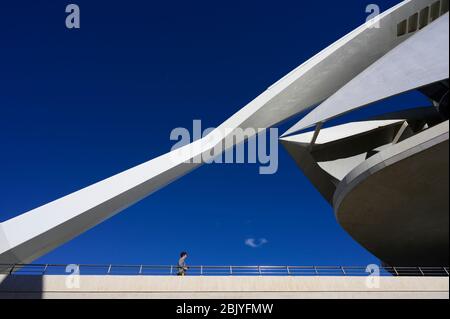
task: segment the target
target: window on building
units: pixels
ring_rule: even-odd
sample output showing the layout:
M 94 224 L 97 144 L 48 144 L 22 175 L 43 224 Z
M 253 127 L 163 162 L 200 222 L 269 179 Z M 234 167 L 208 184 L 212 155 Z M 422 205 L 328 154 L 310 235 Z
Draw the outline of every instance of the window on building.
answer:
M 407 32 L 407 20 L 404 20 L 398 24 L 397 27 L 397 36 L 402 36 L 406 34 Z
M 428 6 L 420 11 L 419 18 L 419 29 L 421 29 L 428 25 L 429 18 L 429 14 L 430 10 Z
M 431 21 L 433 21 L 439 18 L 440 16 L 441 5 L 440 1 L 436 1 L 431 5 L 430 20 Z
M 413 15 L 408 19 L 408 32 L 411 33 L 416 31 L 418 27 L 418 22 L 419 14 L 417 13 Z
M 441 3 L 441 15 L 443 15 L 449 11 L 449 0 L 442 0 Z

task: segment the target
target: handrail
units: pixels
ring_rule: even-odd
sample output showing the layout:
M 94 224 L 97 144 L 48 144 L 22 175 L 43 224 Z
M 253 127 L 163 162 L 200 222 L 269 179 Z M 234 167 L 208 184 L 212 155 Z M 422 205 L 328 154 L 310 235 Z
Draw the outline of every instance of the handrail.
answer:
M 349 277 L 354 276 L 366 276 L 370 275 L 389 276 L 432 276 L 449 277 L 449 267 L 386 267 L 380 266 L 377 274 L 369 272 L 365 266 L 265 266 L 219 266 L 215 265 L 209 266 L 202 265 L 198 266 L 189 266 L 187 273 L 193 276 L 216 276 L 220 275 L 239 276 L 345 276 Z M 75 267 L 80 275 L 162 275 L 167 276 L 176 274 L 176 270 L 179 266 L 169 265 L 136 265 L 92 264 L 77 264 L 73 265 L 65 264 L 0 264 L 0 274 L 11 275 L 67 275 L 73 273 Z

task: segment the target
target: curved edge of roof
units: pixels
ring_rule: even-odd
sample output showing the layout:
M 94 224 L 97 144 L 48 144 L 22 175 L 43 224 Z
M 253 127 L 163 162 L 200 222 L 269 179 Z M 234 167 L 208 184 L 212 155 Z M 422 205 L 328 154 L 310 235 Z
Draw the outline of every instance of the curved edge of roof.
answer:
M 339 221 L 339 217 L 337 213 L 342 202 L 346 195 L 359 184 L 365 180 L 369 176 L 379 171 L 388 166 L 398 162 L 417 153 L 419 153 L 431 147 L 449 139 L 449 120 L 441 124 L 431 128 L 393 146 L 386 150 L 380 152 L 359 165 L 350 172 L 339 184 L 334 195 L 333 202 L 336 217 Z

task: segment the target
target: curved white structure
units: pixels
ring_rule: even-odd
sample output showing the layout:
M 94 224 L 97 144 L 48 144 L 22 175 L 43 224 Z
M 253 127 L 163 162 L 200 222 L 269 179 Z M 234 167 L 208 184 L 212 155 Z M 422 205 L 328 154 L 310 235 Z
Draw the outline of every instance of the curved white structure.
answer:
M 376 120 L 356 122 L 323 129 L 312 148 L 310 146 L 312 132 L 282 138 L 282 142 L 297 164 L 322 195 L 333 207 L 337 221 L 361 245 L 388 265 L 403 266 L 420 265 L 427 266 L 448 265 L 449 254 L 449 207 L 448 158 L 449 121 L 434 125 L 434 118 L 419 117 L 406 120 Z M 424 129 L 423 119 L 432 127 Z
M 386 98 L 406 92 L 429 84 L 449 79 L 449 15 L 448 13 L 414 35 L 388 53 L 361 73 L 312 111 L 285 133 L 287 135 L 303 130 L 318 123 L 327 121 L 335 117 Z

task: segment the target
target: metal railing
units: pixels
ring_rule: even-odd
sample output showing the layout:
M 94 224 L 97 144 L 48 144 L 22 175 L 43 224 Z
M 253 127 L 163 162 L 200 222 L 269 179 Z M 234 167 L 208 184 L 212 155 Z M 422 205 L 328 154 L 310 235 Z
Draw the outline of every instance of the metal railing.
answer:
M 449 267 L 379 267 L 379 273 L 374 273 L 364 266 L 189 266 L 187 274 L 191 276 L 366 276 L 370 275 L 391 276 L 432 276 L 449 277 Z M 117 265 L 109 264 L 105 265 L 67 264 L 0 264 L 0 274 L 15 275 L 69 275 L 75 272 L 81 275 L 121 275 L 134 276 L 165 276 L 176 275 L 178 271 L 178 267 L 173 265 Z

